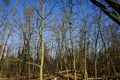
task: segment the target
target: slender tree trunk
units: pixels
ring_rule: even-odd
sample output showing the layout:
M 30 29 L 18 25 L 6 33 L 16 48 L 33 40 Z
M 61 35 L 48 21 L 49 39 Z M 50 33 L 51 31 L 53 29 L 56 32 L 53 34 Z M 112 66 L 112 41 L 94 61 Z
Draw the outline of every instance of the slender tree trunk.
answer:
M 7 33 L 6 38 L 2 46 L 2 48 L 0 54 L 0 62 L 1 60 L 5 50 L 6 44 L 7 42 L 11 31 L 13 19 L 15 14 L 15 10 L 16 9 L 14 8 L 12 16 L 12 19 L 10 21 L 10 27 L 8 29 L 8 35 Z M 16 8 L 17 3 L 17 0 L 16 1 L 15 6 Z
M 74 74 L 74 80 L 77 80 L 76 75 L 76 61 L 75 52 L 74 47 L 75 49 L 74 45 L 73 40 L 72 30 L 73 32 L 72 27 L 72 18 L 73 8 L 72 10 L 73 6 L 73 0 L 70 0 L 70 5 L 69 3 L 70 7 L 70 23 L 69 21 L 70 28 L 70 39 L 72 47 L 72 52 L 73 58 L 73 62 Z
M 30 64 L 28 64 L 28 80 L 30 80 L 30 75 L 31 69 L 30 68 Z M 28 62 L 30 62 L 30 57 L 29 48 L 29 44 L 27 45 L 28 47 L 28 52 L 27 50 L 28 54 Z
M 110 62 L 111 62 L 114 72 L 116 72 L 116 70 L 114 66 L 114 64 L 110 56 L 109 50 L 107 53 L 106 50 L 107 49 L 106 45 L 105 41 L 104 41 L 102 33 L 100 29 L 101 23 L 100 25 L 101 21 L 101 14 L 99 17 L 100 22 L 98 24 L 98 29 L 103 43 L 105 50 L 107 63 L 107 77 L 110 77 Z
M 12 23 L 11 25 L 12 22 L 11 20 L 11 22 L 10 25 L 11 23 L 10 29 L 9 27 L 8 33 L 4 42 L 1 50 L 0 57 L 0 62 L 2 58 L 5 50 L 6 44 L 8 40 L 10 33 L 12 25 Z
M 40 72 L 40 80 L 43 80 L 43 71 L 44 59 L 44 25 L 45 27 L 44 20 L 44 0 L 42 0 L 42 33 L 41 37 L 42 37 L 41 43 L 42 47 L 42 54 L 41 59 Z
M 95 80 L 97 80 L 97 61 L 98 57 L 97 44 L 99 36 L 99 32 L 98 30 L 97 36 L 95 42 L 95 59 L 94 63 L 95 67 L 94 66 L 95 76 Z M 95 31 L 96 31 L 96 30 L 95 29 Z
M 111 76 L 110 75 L 109 64 L 109 54 L 110 53 L 106 52 L 107 47 L 106 49 L 106 44 L 103 38 L 103 37 L 102 33 L 100 29 L 101 23 L 100 25 L 101 21 L 101 15 L 99 18 L 100 22 L 98 22 L 98 30 L 100 34 L 103 44 L 103 45 L 105 49 L 106 58 L 107 64 L 107 77 Z
M 72 47 L 72 52 L 73 58 L 73 62 L 74 74 L 74 80 L 76 80 L 76 59 L 75 55 L 74 46 L 72 34 L 72 21 L 70 24 L 70 39 Z
M 67 80 L 69 80 L 69 75 L 68 71 L 67 60 L 66 55 L 64 59 L 65 65 L 65 67 L 67 75 Z
M 94 66 L 95 70 L 95 80 L 97 80 L 97 63 L 98 53 L 96 48 L 95 55 L 95 68 Z
M 84 79 L 87 80 L 87 76 L 88 78 L 87 73 L 87 64 L 86 66 L 87 62 L 87 48 L 86 35 L 86 16 L 84 19 Z

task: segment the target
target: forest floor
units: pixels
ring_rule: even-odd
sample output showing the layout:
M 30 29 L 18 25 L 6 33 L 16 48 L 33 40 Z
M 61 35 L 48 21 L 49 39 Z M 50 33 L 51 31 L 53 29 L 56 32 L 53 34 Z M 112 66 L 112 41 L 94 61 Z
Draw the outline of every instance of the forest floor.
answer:
M 43 80 L 74 80 L 74 74 L 70 73 L 66 74 L 64 72 L 61 72 L 57 73 L 55 75 L 51 74 L 44 74 L 43 76 Z M 0 80 L 27 80 L 29 79 L 25 77 L 27 76 L 18 76 L 20 77 L 6 78 L 0 78 Z M 39 80 L 39 75 L 35 75 L 37 76 L 31 77 L 31 79 L 29 80 Z M 83 80 L 81 75 L 80 74 L 76 74 L 76 76 L 77 80 Z M 94 78 L 90 78 L 87 80 L 94 80 Z M 96 79 L 99 80 L 104 80 L 102 78 L 98 78 L 100 79 Z
M 60 71 L 54 74 L 44 74 L 43 76 L 43 80 L 74 80 L 74 73 L 69 71 L 68 72 L 67 74 L 66 71 Z M 11 78 L 12 77 L 8 78 L 0 78 L 0 80 L 27 80 L 29 79 L 25 76 L 18 76 Z M 84 80 L 83 77 L 84 76 L 78 73 L 76 75 L 77 80 Z M 30 80 L 39 80 L 39 74 L 37 75 L 32 76 L 31 75 Z M 107 80 L 120 80 L 120 78 L 115 79 L 117 78 L 113 77 L 115 78 L 110 77 L 112 78 L 107 78 Z M 105 80 L 105 78 L 100 77 L 98 78 L 96 79 L 98 80 Z M 87 79 L 89 80 L 95 80 L 95 78 L 94 77 L 90 77 L 90 78 Z M 120 77 L 120 74 L 119 75 Z

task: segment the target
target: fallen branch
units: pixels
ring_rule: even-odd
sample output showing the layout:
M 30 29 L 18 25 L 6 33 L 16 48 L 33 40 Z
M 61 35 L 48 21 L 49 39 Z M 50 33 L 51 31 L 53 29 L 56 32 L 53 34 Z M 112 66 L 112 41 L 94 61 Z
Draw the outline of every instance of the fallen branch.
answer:
M 35 63 L 29 62 L 24 62 L 24 63 L 36 66 L 40 68 L 40 65 Z M 17 61 L 21 62 L 25 61 L 17 58 L 16 60 L 14 59 L 7 59 L 11 61 Z

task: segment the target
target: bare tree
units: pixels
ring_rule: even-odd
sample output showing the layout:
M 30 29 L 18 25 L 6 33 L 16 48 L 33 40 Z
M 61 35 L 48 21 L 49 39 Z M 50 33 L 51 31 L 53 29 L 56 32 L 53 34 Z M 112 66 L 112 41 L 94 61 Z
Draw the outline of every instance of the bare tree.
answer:
M 45 25 L 44 20 L 44 4 L 45 0 L 42 0 L 42 22 L 41 27 L 42 25 L 42 29 L 41 38 L 42 36 L 41 40 L 42 52 L 41 60 L 40 71 L 40 80 L 43 80 L 43 70 L 44 58 L 44 29 Z
M 10 26 L 9 24 L 10 27 L 8 29 L 8 35 L 7 33 L 6 38 L 2 46 L 2 47 L 0 55 L 0 61 L 3 55 L 5 50 L 6 44 L 10 35 L 11 30 L 14 17 L 15 13 L 16 13 L 16 9 L 14 7 L 13 15 L 12 13 L 12 18 L 10 22 Z M 16 1 L 15 6 L 16 8 L 17 2 L 17 0 Z

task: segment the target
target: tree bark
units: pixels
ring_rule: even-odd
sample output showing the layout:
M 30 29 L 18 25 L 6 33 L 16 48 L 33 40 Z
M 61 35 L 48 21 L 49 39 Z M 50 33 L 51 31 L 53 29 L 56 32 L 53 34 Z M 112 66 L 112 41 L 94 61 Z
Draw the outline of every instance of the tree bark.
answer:
M 113 12 L 109 11 L 107 7 L 106 7 L 101 3 L 95 0 L 91 0 L 91 2 L 101 9 L 106 15 L 107 15 L 114 21 L 120 25 L 120 14 L 119 13 L 120 13 L 119 9 L 120 9 L 120 3 L 118 1 L 117 4 L 119 8 L 116 7 L 114 8 L 118 10 L 117 11 L 119 15 L 114 14 Z M 109 2 L 113 0 L 109 0 L 110 1 L 106 0 L 104 0 L 110 4 L 111 4 L 111 2 Z M 112 5 L 111 5 L 112 7 L 114 6 Z M 113 4 L 114 3 L 112 3 L 112 4 Z M 115 4 L 116 4 L 116 3 L 115 2 Z
M 41 60 L 40 71 L 40 80 L 43 80 L 43 71 L 44 59 L 44 25 L 45 27 L 44 20 L 44 1 L 46 0 L 42 0 L 42 36 L 41 34 L 42 40 L 41 39 L 42 52 Z
M 72 19 L 73 7 L 73 2 L 72 4 L 73 0 L 70 0 L 70 5 L 69 3 L 70 7 L 70 23 L 69 21 L 70 29 L 70 38 L 72 49 L 73 61 L 74 74 L 74 80 L 77 80 L 76 73 L 76 59 L 75 52 L 75 48 L 73 40 L 73 35 L 72 34 L 73 28 L 72 30 L 73 27 L 72 22 L 73 24 Z
M 88 80 L 87 77 L 88 77 L 87 72 L 87 64 L 86 66 L 87 62 L 87 48 L 86 35 L 86 31 L 87 33 L 86 28 L 86 16 L 84 19 L 84 79 L 87 80 Z

